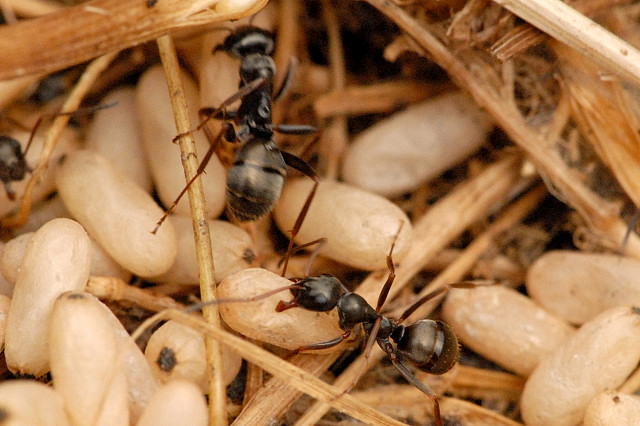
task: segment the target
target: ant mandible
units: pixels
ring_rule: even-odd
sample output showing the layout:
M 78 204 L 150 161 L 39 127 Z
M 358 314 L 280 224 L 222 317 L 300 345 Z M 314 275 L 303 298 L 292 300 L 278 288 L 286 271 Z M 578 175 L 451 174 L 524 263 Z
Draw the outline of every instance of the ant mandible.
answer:
M 239 29 L 227 37 L 222 45 L 217 48 L 241 60 L 240 73 L 240 89 L 216 108 L 202 108 L 199 113 L 207 117 L 192 131 L 198 131 L 211 119 L 233 120 L 234 125 L 227 122 L 223 130 L 218 135 L 203 158 L 195 176 L 190 180 L 174 202 L 157 224 L 154 234 L 197 176 L 202 173 L 222 137 L 229 142 L 240 142 L 244 144 L 236 154 L 232 165 L 228 172 L 226 197 L 229 213 L 239 221 L 252 221 L 264 216 L 272 210 L 281 193 L 286 175 L 286 166 L 290 166 L 314 180 L 314 185 L 291 232 L 291 240 L 288 252 L 292 249 L 293 240 L 300 228 L 317 188 L 319 177 L 308 163 L 292 154 L 280 150 L 275 143 L 274 131 L 286 134 L 318 134 L 317 128 L 304 125 L 273 125 L 272 120 L 271 99 L 277 99 L 282 93 L 290 76 L 274 96 L 275 63 L 271 57 L 274 47 L 274 42 L 272 34 L 255 26 L 247 26 Z M 237 111 L 229 111 L 225 108 L 238 100 L 242 101 Z M 174 140 L 186 135 L 181 133 Z

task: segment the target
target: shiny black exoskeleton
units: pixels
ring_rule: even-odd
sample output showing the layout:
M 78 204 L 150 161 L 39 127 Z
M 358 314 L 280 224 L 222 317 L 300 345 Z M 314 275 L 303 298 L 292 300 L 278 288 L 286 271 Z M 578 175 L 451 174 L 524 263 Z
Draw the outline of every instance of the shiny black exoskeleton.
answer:
M 276 308 L 277 312 L 296 307 L 321 312 L 336 308 L 340 319 L 339 326 L 346 333 L 331 342 L 333 346 L 343 341 L 358 324 L 362 324 L 365 332 L 370 333 L 376 321 L 380 321 L 380 327 L 375 338 L 380 347 L 399 361 L 406 359 L 423 371 L 435 374 L 443 374 L 453 367 L 458 357 L 458 341 L 450 327 L 444 322 L 425 319 L 406 326 L 393 319 L 383 316 L 359 295 L 348 291 L 338 279 L 331 275 L 326 274 L 316 277 L 309 277 L 297 283 L 291 291 L 295 298 L 288 302 L 281 301 Z M 300 350 L 317 349 L 315 344 Z M 321 347 L 326 348 L 328 342 L 323 342 Z M 395 342 L 395 349 L 390 341 Z
M 227 204 L 232 215 L 240 221 L 254 220 L 270 212 L 280 196 L 286 175 L 286 165 L 292 166 L 317 181 L 317 176 L 311 167 L 302 160 L 292 155 L 280 151 L 274 142 L 274 130 L 285 133 L 296 134 L 316 133 L 315 129 L 309 126 L 273 125 L 271 107 L 274 96 L 274 81 L 276 69 L 272 57 L 274 43 L 272 35 L 268 32 L 256 27 L 249 26 L 240 29 L 228 36 L 219 50 L 223 50 L 235 57 L 241 59 L 240 74 L 240 90 L 251 88 L 242 95 L 239 109 L 234 113 L 224 112 L 225 116 L 234 118 L 235 128 L 233 132 L 225 131 L 225 137 L 229 142 L 238 141 L 245 143 L 238 152 L 228 173 L 227 188 Z
M 459 347 L 457 338 L 450 326 L 443 322 L 426 319 L 420 320 L 407 326 L 402 324 L 419 306 L 452 288 L 472 288 L 477 284 L 467 283 L 450 284 L 426 295 L 411 306 L 396 320 L 386 317 L 380 313 L 395 277 L 395 269 L 392 258 L 395 239 L 387 259 L 389 275 L 382 289 L 375 309 L 361 296 L 347 290 L 336 277 L 326 274 L 315 277 L 308 277 L 296 282 L 290 289 L 293 296 L 292 301 L 280 301 L 275 310 L 279 312 L 297 307 L 319 312 L 328 311 L 336 307 L 339 317 L 339 327 L 346 332 L 332 340 L 298 348 L 294 353 L 311 350 L 329 348 L 337 345 L 347 338 L 358 324 L 362 324 L 364 330 L 369 336 L 368 348 L 375 341 L 389 357 L 393 364 L 408 381 L 432 399 L 436 424 L 443 426 L 437 396 L 414 376 L 404 364 L 405 359 L 423 371 L 437 375 L 447 373 L 455 364 L 459 355 Z
M 20 143 L 11 137 L 5 136 L 0 136 L 0 179 L 4 184 L 8 198 L 14 201 L 15 197 L 15 193 L 11 187 L 11 182 L 19 181 L 23 179 L 26 173 L 30 171 L 24 157 Z
M 222 45 L 217 48 L 241 60 L 239 90 L 216 108 L 202 108 L 199 113 L 207 117 L 195 130 L 200 130 L 209 119 L 231 120 L 213 143 L 204 157 L 195 177 L 190 181 L 157 224 L 154 234 L 196 177 L 202 173 L 213 153 L 219 140 L 223 136 L 229 142 L 240 142 L 244 144 L 236 154 L 227 176 L 226 201 L 231 216 L 240 221 L 256 220 L 270 212 L 281 195 L 288 165 L 314 180 L 314 185 L 292 229 L 288 254 L 293 249 L 293 240 L 300 228 L 317 188 L 319 178 L 311 166 L 296 156 L 279 150 L 274 139 L 274 131 L 289 134 L 318 134 L 313 126 L 299 125 L 273 125 L 272 120 L 272 101 L 282 93 L 282 88 L 274 95 L 275 63 L 271 57 L 274 47 L 274 41 L 271 33 L 253 26 L 248 26 L 239 29 L 227 37 Z M 238 100 L 242 101 L 237 111 L 228 111 L 227 107 Z M 288 259 L 288 255 L 282 270 L 285 275 Z

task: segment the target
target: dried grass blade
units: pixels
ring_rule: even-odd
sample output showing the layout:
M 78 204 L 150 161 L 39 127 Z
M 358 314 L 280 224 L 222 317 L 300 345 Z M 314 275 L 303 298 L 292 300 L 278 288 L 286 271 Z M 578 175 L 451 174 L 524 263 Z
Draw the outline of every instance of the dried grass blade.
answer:
M 616 74 L 635 83 L 640 86 L 640 51 L 583 15 L 571 7 L 559 0 L 492 0 L 496 3 L 548 34 L 592 59 Z

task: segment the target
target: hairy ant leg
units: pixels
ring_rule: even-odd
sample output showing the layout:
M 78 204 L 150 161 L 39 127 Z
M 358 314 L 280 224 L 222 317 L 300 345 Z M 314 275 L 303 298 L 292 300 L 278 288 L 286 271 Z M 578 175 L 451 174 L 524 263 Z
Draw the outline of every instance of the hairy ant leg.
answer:
M 309 209 L 320 181 L 320 177 L 316 173 L 305 161 L 293 155 L 283 151 L 282 154 L 286 164 L 311 178 L 314 182 L 313 186 L 290 232 L 290 239 L 281 276 L 285 276 L 290 256 L 293 249 L 294 241 L 295 238 L 298 234 Z
M 303 250 L 308 247 L 314 245 L 319 245 L 313 251 L 309 257 L 305 269 L 304 277 L 308 277 L 310 274 L 310 270 L 311 266 L 316 258 L 319 254 L 321 250 L 327 242 L 327 238 L 320 238 L 310 242 L 299 245 L 294 248 L 291 253 L 287 253 L 289 256 L 289 258 L 298 252 Z M 278 267 L 282 265 L 286 260 L 286 256 L 281 259 L 278 265 Z M 290 280 L 300 281 L 297 279 L 292 279 Z

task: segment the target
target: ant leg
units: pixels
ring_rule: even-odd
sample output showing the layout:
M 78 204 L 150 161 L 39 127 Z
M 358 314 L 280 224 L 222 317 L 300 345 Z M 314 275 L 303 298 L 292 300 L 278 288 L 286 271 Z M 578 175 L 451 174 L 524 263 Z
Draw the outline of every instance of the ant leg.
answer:
M 294 240 L 300 229 L 305 218 L 317 189 L 320 179 L 319 177 L 310 165 L 298 157 L 285 151 L 281 151 L 284 160 L 287 165 L 301 172 L 312 179 L 314 183 L 313 187 L 308 196 L 297 218 L 293 228 L 291 231 L 290 239 L 281 276 L 285 276 L 286 271 L 291 254 L 293 250 Z
M 351 331 L 347 331 L 340 336 L 334 339 L 324 342 L 317 343 L 309 345 L 302 346 L 292 351 L 286 355 L 286 359 L 303 352 L 324 349 L 335 347 L 350 336 Z
M 436 394 L 414 376 L 410 371 L 395 355 L 391 346 L 386 348 L 381 345 L 382 349 L 388 354 L 391 361 L 396 368 L 407 381 L 429 397 L 433 401 L 434 407 L 434 413 L 435 421 L 437 426 L 443 426 L 443 423 L 440 411 L 439 403 Z
M 243 303 L 259 301 L 267 298 L 273 295 L 287 290 L 298 289 L 301 287 L 295 283 L 291 285 L 285 286 L 271 290 L 262 294 L 250 297 L 244 298 L 237 298 L 217 299 L 212 301 L 195 304 L 188 307 L 184 309 L 184 312 L 187 313 L 198 311 L 207 306 L 231 303 Z
M 292 135 L 305 135 L 318 134 L 319 132 L 315 126 L 299 124 L 282 124 L 278 125 L 272 125 L 271 128 L 274 132 L 277 132 L 281 134 Z
M 498 285 L 498 282 L 480 283 L 472 281 L 465 281 L 453 284 L 448 284 L 429 293 L 418 300 L 408 308 L 404 312 L 397 321 L 399 325 L 421 306 L 428 301 L 438 296 L 447 292 L 452 289 L 469 289 L 489 285 Z
M 363 358 L 363 362 L 360 364 L 358 373 L 355 375 L 355 379 L 344 389 L 340 396 L 344 395 L 350 392 L 357 383 L 359 379 L 365 372 L 369 362 L 370 354 L 377 337 L 381 324 L 382 317 L 378 316 L 373 325 L 366 343 L 362 354 Z
M 309 259 L 305 268 L 305 277 L 308 277 L 309 275 L 310 268 L 313 262 L 318 255 L 321 250 L 327 242 L 327 238 L 320 238 L 301 245 L 295 247 L 290 254 L 290 257 L 296 253 L 308 247 L 313 245 L 318 244 L 317 248 L 313 251 Z M 279 266 L 284 262 L 285 258 L 283 258 L 278 265 Z
M 273 100 L 275 101 L 279 99 L 288 91 L 292 84 L 293 78 L 297 64 L 297 60 L 293 57 L 291 57 L 287 69 L 285 76 L 280 86 L 274 95 Z
M 183 137 L 198 131 L 211 119 L 214 118 L 227 107 L 237 101 L 264 85 L 267 81 L 265 77 L 260 77 L 243 86 L 235 93 L 221 103 L 218 107 L 213 110 L 206 108 L 201 109 L 206 116 L 198 125 L 196 128 L 183 133 L 181 133 L 174 137 L 172 141 L 174 142 Z
M 401 221 L 398 230 L 395 235 L 388 255 L 387 256 L 387 265 L 389 272 L 388 278 L 383 286 L 379 295 L 376 307 L 376 312 L 379 313 L 386 300 L 390 290 L 393 282 L 396 276 L 395 271 L 395 267 L 393 263 L 392 255 L 395 245 L 397 239 L 405 222 Z
M 162 224 L 177 205 L 180 200 L 194 181 L 202 174 L 210 159 L 214 153 L 217 145 L 224 132 L 220 132 L 214 141 L 210 146 L 207 152 L 203 158 L 195 174 L 189 181 L 179 194 L 170 207 L 166 210 L 164 214 L 161 218 L 156 224 L 155 228 L 150 232 L 155 235 L 159 229 Z

